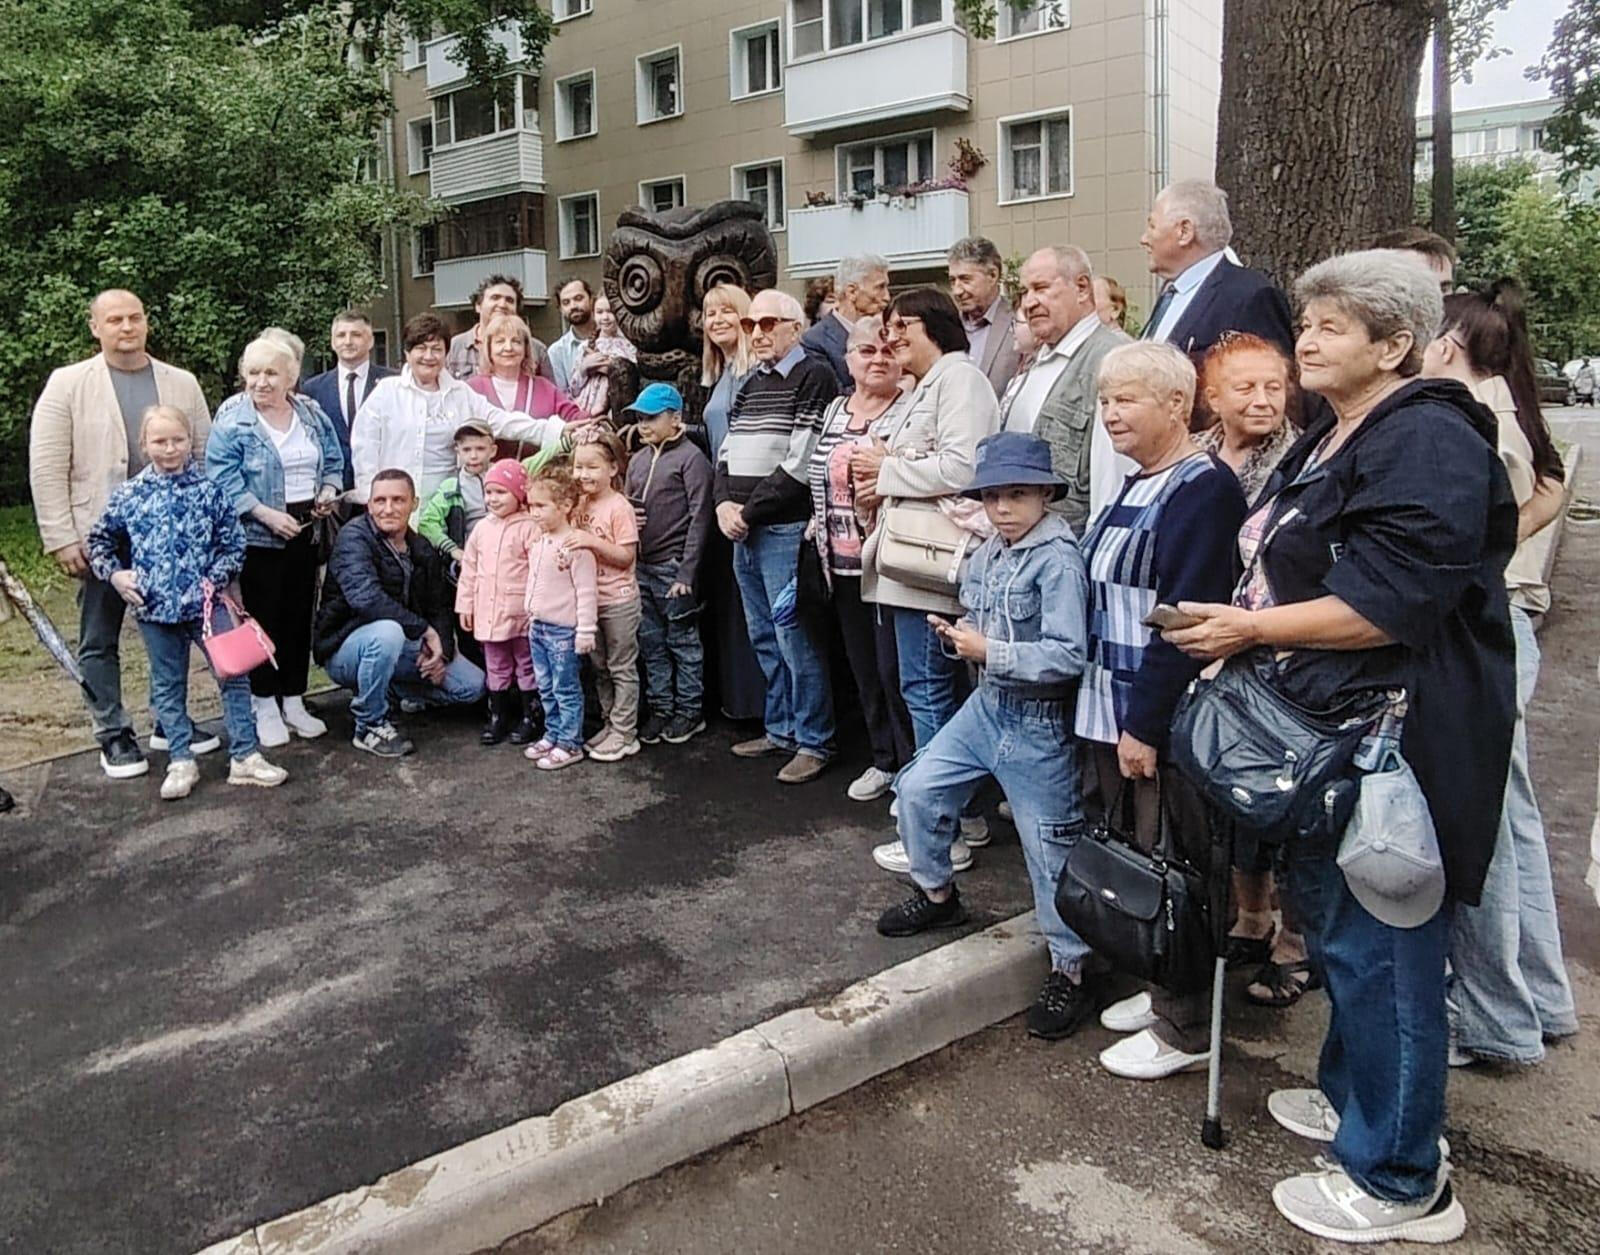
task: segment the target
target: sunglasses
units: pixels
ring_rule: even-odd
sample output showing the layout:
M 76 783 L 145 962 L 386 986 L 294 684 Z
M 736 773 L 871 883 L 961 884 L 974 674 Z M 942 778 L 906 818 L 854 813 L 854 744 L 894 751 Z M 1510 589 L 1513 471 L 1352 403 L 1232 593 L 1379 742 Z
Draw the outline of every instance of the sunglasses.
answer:
M 740 319 L 740 326 L 747 335 L 759 330 L 763 335 L 771 335 L 778 325 L 798 322 L 794 319 L 768 316 L 757 319 L 753 319 L 746 317 Z

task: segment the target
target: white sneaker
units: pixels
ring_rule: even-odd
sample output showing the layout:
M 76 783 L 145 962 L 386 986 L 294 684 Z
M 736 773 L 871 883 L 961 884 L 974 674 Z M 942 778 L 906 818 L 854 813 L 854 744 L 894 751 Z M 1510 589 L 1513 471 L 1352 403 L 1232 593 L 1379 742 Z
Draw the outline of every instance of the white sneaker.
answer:
M 959 823 L 961 840 L 969 847 L 976 848 L 990 844 L 991 837 L 986 818 L 979 816 L 974 817 L 962 817 Z
M 1270 1115 L 1283 1127 L 1291 1132 L 1314 1141 L 1331 1143 L 1335 1139 L 1341 1118 L 1318 1088 L 1276 1090 L 1269 1094 L 1267 1106 Z M 1442 1136 L 1437 1140 L 1441 1160 L 1449 1160 L 1451 1151 L 1449 1141 Z
M 324 735 L 328 731 L 326 723 L 315 716 L 305 707 L 303 697 L 284 697 L 282 704 L 282 720 L 293 733 L 303 739 L 315 739 Z
M 1466 1226 L 1465 1213 L 1451 1188 L 1448 1171 L 1440 1170 L 1435 1196 L 1415 1203 L 1392 1203 L 1366 1193 L 1339 1168 L 1329 1168 L 1282 1180 L 1273 1188 L 1273 1202 L 1281 1214 L 1292 1224 L 1316 1236 L 1347 1243 L 1368 1244 L 1395 1241 L 1441 1244 L 1460 1238 Z
M 202 731 L 199 725 L 195 725 L 190 746 L 190 752 L 198 757 L 219 750 L 223 744 L 219 735 Z M 149 747 L 151 751 L 166 752 L 171 747 L 168 739 L 160 730 L 153 730 L 149 739 Z
M 252 697 L 258 743 L 264 748 L 276 748 L 288 744 L 290 736 L 275 698 Z
M 228 779 L 229 785 L 250 785 L 264 787 L 276 787 L 287 779 L 287 772 L 267 761 L 258 751 L 242 759 L 235 759 L 231 761 Z
M 1014 812 L 1010 802 L 1007 800 L 1003 800 L 998 803 L 997 812 L 1001 818 L 1014 823 Z
M 197 763 L 191 759 L 170 762 L 160 788 L 160 797 L 164 800 L 177 800 L 188 796 L 200 778 L 200 773 Z
M 909 857 L 902 842 L 898 840 L 882 844 L 874 848 L 872 856 L 877 865 L 887 871 L 898 874 L 907 874 L 910 870 Z M 953 872 L 964 872 L 973 865 L 973 855 L 964 841 L 958 838 L 951 847 L 950 854 Z
M 1154 1014 L 1151 996 L 1148 991 L 1143 991 L 1112 1004 L 1104 1009 L 1099 1017 L 1102 1026 L 1111 1031 L 1121 1033 L 1137 1033 L 1154 1025 L 1159 1018 Z
M 870 802 L 883 796 L 891 787 L 894 777 L 893 773 L 884 772 L 875 766 L 869 766 L 847 787 L 847 795 L 850 799 L 860 802 Z
M 1099 1055 L 1100 1064 L 1111 1074 L 1131 1079 L 1156 1080 L 1208 1064 L 1210 1056 L 1209 1052 L 1194 1054 L 1184 1052 L 1163 1041 L 1151 1029 L 1146 1028 L 1107 1047 Z

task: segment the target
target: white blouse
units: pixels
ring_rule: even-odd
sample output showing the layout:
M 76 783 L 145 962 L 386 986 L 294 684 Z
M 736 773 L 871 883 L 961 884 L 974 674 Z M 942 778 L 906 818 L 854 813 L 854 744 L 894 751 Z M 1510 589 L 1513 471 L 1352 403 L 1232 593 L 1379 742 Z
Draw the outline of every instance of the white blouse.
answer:
M 314 500 L 319 486 L 321 463 L 321 450 L 296 414 L 292 414 L 289 429 L 281 432 L 270 423 L 263 422 L 263 426 L 271 438 L 283 468 L 286 503 L 302 503 Z

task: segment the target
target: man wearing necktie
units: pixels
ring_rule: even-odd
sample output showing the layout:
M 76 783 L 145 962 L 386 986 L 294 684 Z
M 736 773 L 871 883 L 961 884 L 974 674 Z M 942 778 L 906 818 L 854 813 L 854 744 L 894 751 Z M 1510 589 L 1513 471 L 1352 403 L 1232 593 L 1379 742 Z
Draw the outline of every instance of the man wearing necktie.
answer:
M 370 319 L 359 310 L 347 309 L 336 315 L 331 327 L 330 342 L 337 360 L 336 366 L 303 382 L 300 391 L 317 402 L 333 421 L 345 458 L 344 485 L 346 492 L 353 487 L 353 469 L 349 444 L 351 427 L 361 404 L 379 380 L 396 372 L 370 361 L 374 338 Z

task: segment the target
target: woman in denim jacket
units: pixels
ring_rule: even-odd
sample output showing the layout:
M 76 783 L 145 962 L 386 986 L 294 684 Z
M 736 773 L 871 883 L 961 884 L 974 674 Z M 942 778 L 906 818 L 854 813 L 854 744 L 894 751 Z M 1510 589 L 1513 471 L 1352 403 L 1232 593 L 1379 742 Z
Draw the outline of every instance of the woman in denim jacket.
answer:
M 307 710 L 303 702 L 308 676 L 318 557 L 315 522 L 332 514 L 343 483 L 344 459 L 334 425 L 317 404 L 291 394 L 299 368 L 291 349 L 265 336 L 247 345 L 239 364 L 244 387 L 240 402 L 220 408 L 206 452 L 206 471 L 232 501 L 243 523 L 248 547 L 240 582 L 246 608 L 255 616 L 277 648 L 277 669 L 265 664 L 251 673 L 250 681 L 258 738 L 268 748 L 287 744 L 290 730 L 307 740 L 326 733 L 326 725 Z

